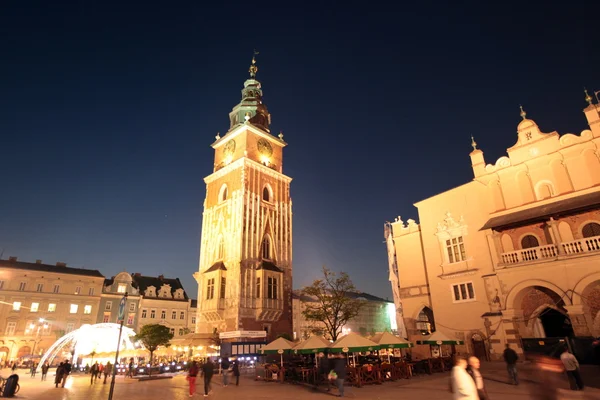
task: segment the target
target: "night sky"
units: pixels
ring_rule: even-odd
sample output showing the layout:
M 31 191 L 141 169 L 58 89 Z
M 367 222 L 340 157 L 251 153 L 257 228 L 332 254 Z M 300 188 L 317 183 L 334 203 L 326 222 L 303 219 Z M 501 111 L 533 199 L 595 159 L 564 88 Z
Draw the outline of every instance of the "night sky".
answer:
M 257 58 L 265 103 L 272 115 L 272 133 L 283 132 L 289 145 L 284 151 L 284 173 L 291 176 L 294 207 L 294 286 L 299 288 L 318 276 L 321 265 L 348 272 L 360 290 L 391 299 L 382 225 L 397 216 L 418 219 L 415 202 L 472 180 L 470 136 L 474 136 L 491 164 L 515 143 L 520 103 L 544 132 L 577 133 L 586 128 L 583 88 L 600 90 L 599 14 L 590 1 L 548 2 L 539 8 L 520 2 L 428 2 L 393 6 L 371 2 L 308 3 L 304 2 L 217 2 L 209 7 L 200 1 L 3 1 L 0 6 L 0 125 L 1 145 L 0 246 L 4 258 L 17 255 L 22 261 L 66 262 L 71 266 L 97 269 L 109 277 L 123 270 L 181 278 L 190 296 L 196 297 L 196 284 L 191 275 L 197 270 L 205 175 L 212 173 L 214 135 L 229 129 L 228 112 L 238 103 L 254 47 L 261 53 Z

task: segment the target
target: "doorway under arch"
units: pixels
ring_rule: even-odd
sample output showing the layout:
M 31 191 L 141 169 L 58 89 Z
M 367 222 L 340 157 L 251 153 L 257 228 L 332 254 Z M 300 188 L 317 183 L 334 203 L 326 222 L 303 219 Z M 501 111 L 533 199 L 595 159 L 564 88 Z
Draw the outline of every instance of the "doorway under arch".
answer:
M 570 337 L 574 336 L 573 328 L 569 317 L 565 314 L 553 308 L 547 307 L 541 311 L 537 317 L 543 329 L 544 337 Z

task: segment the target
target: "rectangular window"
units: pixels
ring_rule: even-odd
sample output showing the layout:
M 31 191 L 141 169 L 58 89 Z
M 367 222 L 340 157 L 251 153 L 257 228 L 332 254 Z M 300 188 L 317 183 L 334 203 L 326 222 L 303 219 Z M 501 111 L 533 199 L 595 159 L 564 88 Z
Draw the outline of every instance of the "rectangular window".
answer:
M 454 302 L 470 301 L 475 299 L 474 287 L 472 282 L 466 282 L 464 283 L 456 284 L 452 286 L 453 292 L 453 296 Z
M 93 288 L 89 288 L 88 294 L 89 296 L 93 296 L 94 294 L 94 288 L 92 287 Z
M 172 318 L 173 320 L 176 319 L 177 312 L 176 311 L 172 311 Z
M 156 318 L 156 310 L 152 309 L 150 313 L 150 318 L 152 319 Z
M 21 307 L 21 302 L 13 302 L 13 311 L 19 311 Z
M 166 319 L 166 310 L 161 310 L 161 319 Z
M 170 332 L 173 336 L 175 333 L 175 329 L 174 328 L 170 328 Z
M 43 285 L 42 283 L 38 283 L 37 286 L 36 291 L 38 292 L 42 292 L 43 290 Z
M 128 325 L 133 325 L 134 321 L 135 314 L 131 313 L 128 315 L 127 324 Z
M 222 276 L 221 281 L 220 294 L 220 298 L 223 299 L 225 298 L 226 286 L 226 278 Z
M 70 313 L 72 314 L 76 314 L 78 311 L 78 305 L 76 304 L 71 304 L 70 307 Z
M 51 323 L 49 322 L 45 322 L 43 326 L 42 334 L 44 335 L 48 335 L 50 334 L 52 330 L 51 327 Z
M 130 303 L 129 306 L 129 310 L 130 312 L 134 312 L 136 308 L 136 304 L 134 303 Z
M 184 320 L 185 318 L 185 313 L 186 312 L 182 311 L 180 313 L 180 320 Z
M 110 311 L 112 308 L 112 301 L 107 301 L 105 304 L 105 309 L 106 311 Z
M 74 329 L 74 323 L 68 323 L 67 322 L 66 327 L 65 333 L 69 333 L 73 331 Z
M 16 326 L 17 322 L 8 322 L 6 327 L 5 334 L 6 336 L 10 336 L 14 335 L 16 328 Z
M 60 285 L 56 284 L 55 284 L 53 288 L 53 293 L 59 293 L 60 291 Z
M 4 282 L 4 280 L 0 280 L 0 289 L 1 291 L 4 287 L 5 280 Z
M 267 292 L 267 298 L 270 299 L 277 299 L 278 297 L 278 291 L 277 278 L 272 277 L 268 277 L 267 285 L 268 283 Z
M 103 323 L 107 323 L 110 322 L 110 313 L 105 312 L 103 316 Z
M 207 280 L 207 295 L 206 299 L 209 300 L 213 299 L 214 297 L 214 289 L 215 279 L 213 278 Z
M 52 303 L 49 303 L 48 306 L 48 312 L 55 312 L 56 310 L 56 304 Z
M 92 306 L 90 305 L 85 305 L 84 308 L 84 314 L 91 314 L 92 310 Z
M 79 295 L 81 292 L 81 288 L 79 285 L 77 288 L 76 286 L 75 293 L 75 294 Z
M 38 312 L 39 307 L 39 303 L 35 302 L 31 304 L 30 312 Z
M 26 282 L 20 282 L 19 291 L 25 291 L 26 286 Z
M 191 323 L 194 324 L 196 323 L 196 317 L 192 317 L 191 319 Z
M 466 259 L 466 254 L 462 235 L 458 237 L 446 240 L 446 245 L 448 257 L 448 262 L 453 263 L 467 260 Z
M 121 283 L 117 285 L 119 286 L 118 287 L 117 292 L 120 293 L 126 293 L 127 288 L 127 284 Z
M 256 298 L 261 298 L 261 279 L 259 276 L 256 280 Z
M 147 309 L 143 309 L 142 311 L 141 318 L 147 318 Z

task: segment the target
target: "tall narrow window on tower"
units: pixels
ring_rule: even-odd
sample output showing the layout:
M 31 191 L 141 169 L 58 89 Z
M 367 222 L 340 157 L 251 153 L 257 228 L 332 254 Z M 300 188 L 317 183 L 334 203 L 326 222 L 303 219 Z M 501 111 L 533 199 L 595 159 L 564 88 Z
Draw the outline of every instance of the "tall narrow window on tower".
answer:
M 224 241 L 222 236 L 220 235 L 218 240 L 217 251 L 217 255 L 216 259 L 219 260 L 223 260 L 224 256 Z
M 220 298 L 223 299 L 225 298 L 226 286 L 226 278 L 224 277 L 221 278 L 220 294 Z
M 262 256 L 262 258 L 266 260 L 270 260 L 271 258 L 271 245 L 270 240 L 268 235 L 265 235 L 263 239 L 261 252 Z
M 262 278 L 258 277 L 256 279 L 256 298 L 261 298 L 261 279 Z
M 277 278 L 272 277 L 268 277 L 267 284 L 268 282 L 267 293 L 267 298 L 270 299 L 275 299 L 275 301 L 278 297 L 277 292 L 278 287 L 277 282 Z
M 228 189 L 226 184 L 223 184 L 220 189 L 218 199 L 219 203 L 224 202 L 226 199 L 227 201 L 228 193 Z
M 270 200 L 270 195 L 268 187 L 265 186 L 263 190 L 263 200 L 269 202 Z
M 215 279 L 213 278 L 207 280 L 207 290 L 206 299 L 209 300 L 213 299 L 214 297 L 214 291 Z

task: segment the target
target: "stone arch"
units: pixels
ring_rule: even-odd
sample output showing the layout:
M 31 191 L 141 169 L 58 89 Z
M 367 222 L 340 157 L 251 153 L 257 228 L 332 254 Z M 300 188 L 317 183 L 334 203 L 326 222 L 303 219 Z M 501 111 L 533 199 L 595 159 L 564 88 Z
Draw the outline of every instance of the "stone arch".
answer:
M 224 183 L 221 187 L 219 191 L 218 198 L 218 202 L 220 203 L 225 201 L 228 197 L 228 189 L 227 184 Z
M 514 245 L 511 236 L 505 233 L 501 236 L 501 241 L 504 253 L 514 251 Z
M 573 186 L 570 177 L 564 164 L 562 160 L 554 160 L 550 163 L 550 167 L 554 178 L 555 186 L 556 191 L 553 193 L 557 194 L 561 194 L 573 191 Z
M 558 224 L 558 229 L 560 236 L 562 242 L 570 242 L 575 240 L 574 237 L 573 232 L 570 225 L 566 222 L 561 220 Z
M 412 319 L 416 322 L 414 323 L 417 324 L 429 323 L 430 325 L 431 332 L 434 332 L 436 330 L 435 325 L 435 319 L 434 314 L 432 308 L 425 304 L 421 305 L 423 306 L 417 307 Z M 427 321 L 421 318 L 423 314 L 427 317 Z M 419 328 L 420 324 L 415 327 L 420 330 L 424 330 Z
M 489 181 L 488 187 L 491 198 L 492 199 L 493 211 L 505 210 L 505 203 L 502 191 L 499 180 Z
M 542 200 L 550 198 L 556 195 L 556 191 L 552 182 L 548 180 L 543 180 L 536 183 L 535 188 L 536 200 Z
M 597 155 L 596 151 L 593 149 L 587 149 L 582 152 L 583 161 L 589 177 L 589 186 L 600 184 L 600 162 Z
M 581 279 L 575 286 L 573 290 L 572 301 L 572 305 L 582 305 L 582 295 L 586 289 L 592 285 L 596 282 L 600 281 L 600 272 L 595 272 L 588 275 Z
M 263 189 L 261 195 L 262 200 L 266 201 L 267 202 L 273 202 L 274 200 L 274 193 L 272 188 L 270 184 L 266 183 L 263 187 Z
M 17 354 L 17 358 L 20 358 L 31 354 L 31 347 L 26 345 L 19 348 Z
M 522 249 L 541 246 L 543 242 L 542 241 L 540 237 L 536 234 L 532 232 L 526 232 L 519 237 L 518 242 L 517 244 L 520 249 Z M 529 245 L 531 246 L 526 246 L 524 247 L 525 242 L 530 242 L 535 241 L 533 240 L 537 241 L 537 246 Z
M 584 221 L 579 225 L 578 230 L 581 238 L 591 237 L 593 236 L 586 235 L 588 236 L 585 235 L 584 228 L 589 225 L 592 224 L 596 224 L 596 225 L 600 224 L 600 221 L 591 219 L 589 220 Z
M 523 204 L 531 203 L 535 201 L 535 198 L 530 178 L 526 171 L 521 171 L 517 173 L 516 180 L 517 186 L 519 190 Z
M 514 286 L 509 292 L 504 303 L 507 309 L 520 309 L 522 300 L 528 289 L 536 286 L 546 288 L 561 297 L 565 305 L 572 305 L 571 300 L 567 297 L 562 289 L 550 282 L 536 279 L 523 281 Z

